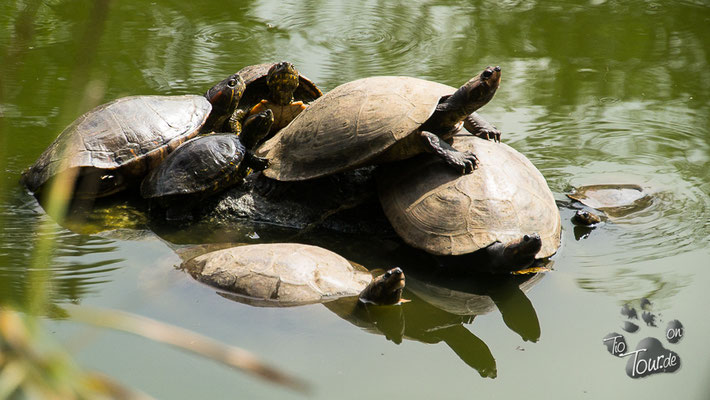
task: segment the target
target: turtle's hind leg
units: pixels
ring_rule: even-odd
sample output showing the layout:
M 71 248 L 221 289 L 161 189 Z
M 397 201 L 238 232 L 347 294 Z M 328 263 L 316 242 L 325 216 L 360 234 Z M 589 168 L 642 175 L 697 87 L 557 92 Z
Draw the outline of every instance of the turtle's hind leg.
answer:
M 469 174 L 477 167 L 478 159 L 474 154 L 468 151 L 462 152 L 455 149 L 449 144 L 441 139 L 439 136 L 427 131 L 421 131 L 420 133 L 427 151 L 433 152 L 440 157 L 450 166 L 463 174 Z

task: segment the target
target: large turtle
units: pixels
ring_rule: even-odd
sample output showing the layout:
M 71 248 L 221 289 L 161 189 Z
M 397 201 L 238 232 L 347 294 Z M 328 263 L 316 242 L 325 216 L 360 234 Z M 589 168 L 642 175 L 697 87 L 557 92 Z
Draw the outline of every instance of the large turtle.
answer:
M 295 181 L 315 178 L 371 164 L 408 158 L 425 151 L 433 152 L 460 173 L 470 173 L 476 166 L 476 156 L 469 152 L 459 152 L 446 143 L 461 127 L 466 119 L 468 129 L 487 138 L 499 139 L 500 132 L 473 112 L 492 98 L 500 83 L 501 69 L 488 67 L 457 90 L 449 86 L 417 78 L 385 76 L 360 79 L 337 87 L 315 101 L 274 137 L 258 148 L 257 155 L 270 159 L 271 165 L 263 172 L 267 177 L 281 181 Z
M 242 301 L 253 305 L 282 307 L 323 302 L 346 297 L 381 305 L 389 305 L 401 302 L 401 293 L 404 286 L 404 275 L 400 268 L 394 268 L 375 278 L 363 267 L 350 262 L 337 254 L 317 246 L 292 243 L 273 243 L 238 246 L 209 252 L 184 261 L 180 268 L 191 274 L 196 280 L 240 296 Z
M 251 150 L 257 142 L 267 134 L 273 122 L 273 113 L 268 109 L 256 115 L 256 119 L 238 136 L 232 133 L 207 135 L 191 139 L 167 156 L 164 162 L 150 172 L 143 181 L 140 188 L 141 197 L 154 201 L 167 210 L 167 219 L 179 219 L 191 216 L 188 212 L 200 201 L 233 185 L 243 181 L 250 169 L 257 171 L 263 170 L 268 165 L 267 160 L 254 156 Z
M 238 72 L 244 79 L 246 86 L 244 94 L 240 100 L 232 119 L 233 124 L 248 125 L 254 116 L 267 109 L 271 109 L 274 114 L 274 123 L 272 127 L 272 133 L 282 129 L 302 111 L 306 108 L 308 103 L 322 96 L 321 90 L 310 80 L 299 73 L 293 64 L 284 61 L 273 64 L 269 63 L 247 66 Z M 234 126 L 233 130 L 239 130 L 238 125 Z
M 453 145 L 460 149 L 477 153 L 481 163 L 476 173 L 462 176 L 442 165 L 434 156 L 424 156 L 381 167 L 378 176 L 378 192 L 384 212 L 397 233 L 410 245 L 439 256 L 459 256 L 483 249 L 492 258 L 487 266 L 490 272 L 504 272 L 528 267 L 535 258 L 545 258 L 555 254 L 560 244 L 561 220 L 554 198 L 543 176 L 526 157 L 505 144 L 497 144 L 475 137 L 454 137 Z
M 81 116 L 63 131 L 30 168 L 22 174 L 22 183 L 38 196 L 49 181 L 60 175 L 67 178 L 67 182 L 74 185 L 73 195 L 77 198 L 90 198 L 107 196 L 139 183 L 146 173 L 156 166 L 172 151 L 184 142 L 200 133 L 215 130 L 221 131 L 228 128 L 227 120 L 234 110 L 244 90 L 244 82 L 239 74 L 233 74 L 208 90 L 204 96 L 194 95 L 172 96 L 134 96 L 121 98 L 97 107 Z

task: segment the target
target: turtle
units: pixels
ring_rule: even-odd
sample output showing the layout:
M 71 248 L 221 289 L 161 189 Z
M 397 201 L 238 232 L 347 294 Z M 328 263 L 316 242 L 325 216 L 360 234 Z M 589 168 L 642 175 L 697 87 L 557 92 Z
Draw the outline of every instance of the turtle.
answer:
M 182 263 L 180 269 L 187 271 L 196 280 L 239 296 L 239 301 L 259 306 L 276 306 L 280 307 L 319 303 L 344 298 L 359 299 L 359 302 L 381 305 L 393 305 L 402 302 L 401 295 L 404 285 L 404 274 L 400 268 L 393 268 L 381 275 L 374 278 L 364 267 L 350 262 L 336 253 L 318 246 L 294 243 L 265 243 L 231 247 L 206 253 L 192 258 Z
M 228 118 L 233 112 L 244 90 L 244 81 L 236 72 L 209 89 L 204 95 L 160 96 L 133 96 L 121 98 L 95 108 L 81 116 L 65 129 L 43 153 L 33 165 L 23 172 L 21 182 L 32 192 L 39 197 L 48 182 L 62 175 L 73 187 L 73 198 L 95 198 L 108 196 L 140 183 L 145 174 L 160 163 L 171 152 L 185 141 L 201 133 L 228 128 Z
M 473 153 L 457 151 L 446 142 L 465 124 L 470 131 L 487 138 L 499 141 L 501 132 L 473 112 L 490 101 L 499 86 L 501 75 L 501 67 L 488 67 L 458 89 L 438 83 L 413 77 L 397 76 L 382 76 L 359 79 L 339 86 L 316 100 L 287 126 L 257 149 L 257 155 L 270 159 L 271 165 L 263 172 L 266 177 L 281 181 L 297 181 L 315 178 L 368 165 L 408 158 L 425 151 L 434 153 L 460 173 L 471 173 L 478 161 Z
M 166 157 L 163 163 L 149 173 L 141 183 L 140 192 L 143 198 L 156 202 L 163 208 L 167 209 L 167 219 L 182 219 L 190 217 L 189 211 L 200 201 L 233 185 L 243 181 L 250 169 L 256 171 L 263 170 L 268 164 L 267 160 L 254 156 L 251 150 L 256 143 L 266 135 L 273 122 L 273 112 L 268 109 L 256 115 L 256 119 L 238 136 L 232 133 L 214 134 L 194 138 L 186 142 Z
M 472 136 L 456 136 L 452 144 L 460 149 L 477 153 L 481 163 L 475 174 L 461 175 L 443 165 L 431 154 L 380 167 L 377 176 L 378 195 L 384 212 L 394 229 L 407 244 L 439 257 L 446 264 L 457 264 L 474 269 L 462 255 L 486 253 L 489 259 L 483 269 L 489 272 L 511 272 L 530 266 L 534 260 L 552 256 L 560 246 L 561 234 L 561 219 L 553 196 L 543 176 L 527 158 L 504 143 L 495 143 Z
M 284 127 L 308 106 L 307 104 L 322 96 L 322 92 L 311 80 L 300 74 L 293 64 L 286 61 L 276 63 L 268 63 L 253 65 L 245 67 L 238 72 L 245 79 L 246 89 L 231 120 L 233 130 L 238 132 L 241 128 L 241 124 L 246 125 L 250 123 L 253 116 L 267 109 L 271 109 L 274 113 L 274 122 L 271 133 L 275 133 Z
M 586 210 L 577 210 L 572 218 L 572 222 L 576 225 L 588 227 L 594 227 L 602 222 L 601 217 L 596 214 Z
M 628 215 L 649 206 L 653 200 L 651 196 L 640 186 L 636 184 L 598 184 L 575 188 L 573 192 L 567 195 L 570 199 L 575 200 L 585 205 L 601 212 L 611 219 L 617 219 Z M 588 211 L 589 214 L 594 214 Z

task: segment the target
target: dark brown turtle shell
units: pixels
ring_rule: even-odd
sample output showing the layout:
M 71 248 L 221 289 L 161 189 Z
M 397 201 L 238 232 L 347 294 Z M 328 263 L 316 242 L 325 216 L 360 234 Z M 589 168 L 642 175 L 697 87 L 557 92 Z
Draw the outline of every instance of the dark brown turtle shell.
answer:
M 31 167 L 23 173 L 22 183 L 37 196 L 49 180 L 59 176 L 69 185 L 74 185 L 73 196 L 79 198 L 108 196 L 137 183 L 169 153 L 185 141 L 200 133 L 203 128 L 220 129 L 234 109 L 244 89 L 244 82 L 238 74 L 233 74 L 208 90 L 204 96 L 193 95 L 173 96 L 134 96 L 121 98 L 97 107 L 81 116 L 63 131 Z
M 168 204 L 174 198 L 186 199 L 193 197 L 197 200 L 222 190 L 242 180 L 243 177 L 239 168 L 246 155 L 246 149 L 237 136 L 233 134 L 213 134 L 192 139 L 184 143 L 179 149 L 167 156 L 163 162 L 146 176 L 141 185 L 141 196 L 147 199 L 155 199 L 162 203 Z
M 459 255 L 473 252 L 498 241 L 505 243 L 518 239 L 527 234 L 538 233 L 542 241 L 542 246 L 535 258 L 549 257 L 554 254 L 560 246 L 561 224 L 560 215 L 553 196 L 543 176 L 527 158 L 506 144 L 493 142 L 470 136 L 454 137 L 453 145 L 458 149 L 475 152 L 480 161 L 478 168 L 471 174 L 461 175 L 449 168 L 437 158 L 427 154 L 397 163 L 382 166 L 378 175 L 378 191 L 382 207 L 395 230 L 408 244 L 436 255 Z
M 209 116 L 212 106 L 204 96 L 194 95 L 179 96 L 136 96 L 121 98 L 93 109 L 80 117 L 63 131 L 41 156 L 23 175 L 23 183 L 33 192 L 38 192 L 49 179 L 60 173 L 67 173 L 77 177 L 95 174 L 102 187 L 86 190 L 94 197 L 106 196 L 122 189 L 131 181 L 142 178 L 145 173 L 162 161 L 166 155 L 188 139 L 196 135 Z
M 256 104 L 267 97 L 269 93 L 269 89 L 266 83 L 267 74 L 273 63 L 266 63 L 262 64 L 251 65 L 243 68 L 238 72 L 244 80 L 246 85 L 246 89 L 239 102 L 236 108 L 246 111 L 250 110 Z M 303 75 L 299 73 L 299 85 L 294 94 L 294 100 L 309 103 L 322 96 L 322 92 L 313 82 Z
M 455 92 L 456 88 L 434 82 L 411 77 L 393 76 L 382 76 L 359 79 L 339 86 L 313 102 L 286 127 L 256 150 L 258 155 L 269 159 L 271 164 L 263 173 L 270 178 L 285 181 L 306 180 L 339 172 L 368 164 L 395 144 L 417 132 L 420 127 L 434 112 L 441 97 Z M 402 159 L 415 154 L 403 154 Z

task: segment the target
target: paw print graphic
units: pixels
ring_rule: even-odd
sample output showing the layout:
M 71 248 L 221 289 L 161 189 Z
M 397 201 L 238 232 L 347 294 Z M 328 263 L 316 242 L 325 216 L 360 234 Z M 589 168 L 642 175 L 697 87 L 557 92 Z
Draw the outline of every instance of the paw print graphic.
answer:
M 624 335 L 614 332 L 604 336 L 603 342 L 610 354 L 620 358 L 628 358 L 626 369 L 627 375 L 632 378 L 639 378 L 658 373 L 671 373 L 677 371 L 681 364 L 680 356 L 672 350 L 664 348 L 663 343 L 655 337 L 649 336 L 639 341 L 634 350 L 630 350 Z M 631 304 L 624 304 L 620 313 L 626 318 L 621 327 L 627 333 L 634 334 L 642 328 L 634 321 L 639 321 L 638 312 Z M 663 333 L 664 339 L 672 344 L 676 344 L 682 339 L 685 332 L 682 324 L 677 319 L 668 322 Z M 641 311 L 641 318 L 647 327 L 657 328 L 657 315 L 652 312 L 652 304 L 648 299 L 644 298 L 639 301 L 639 307 Z

